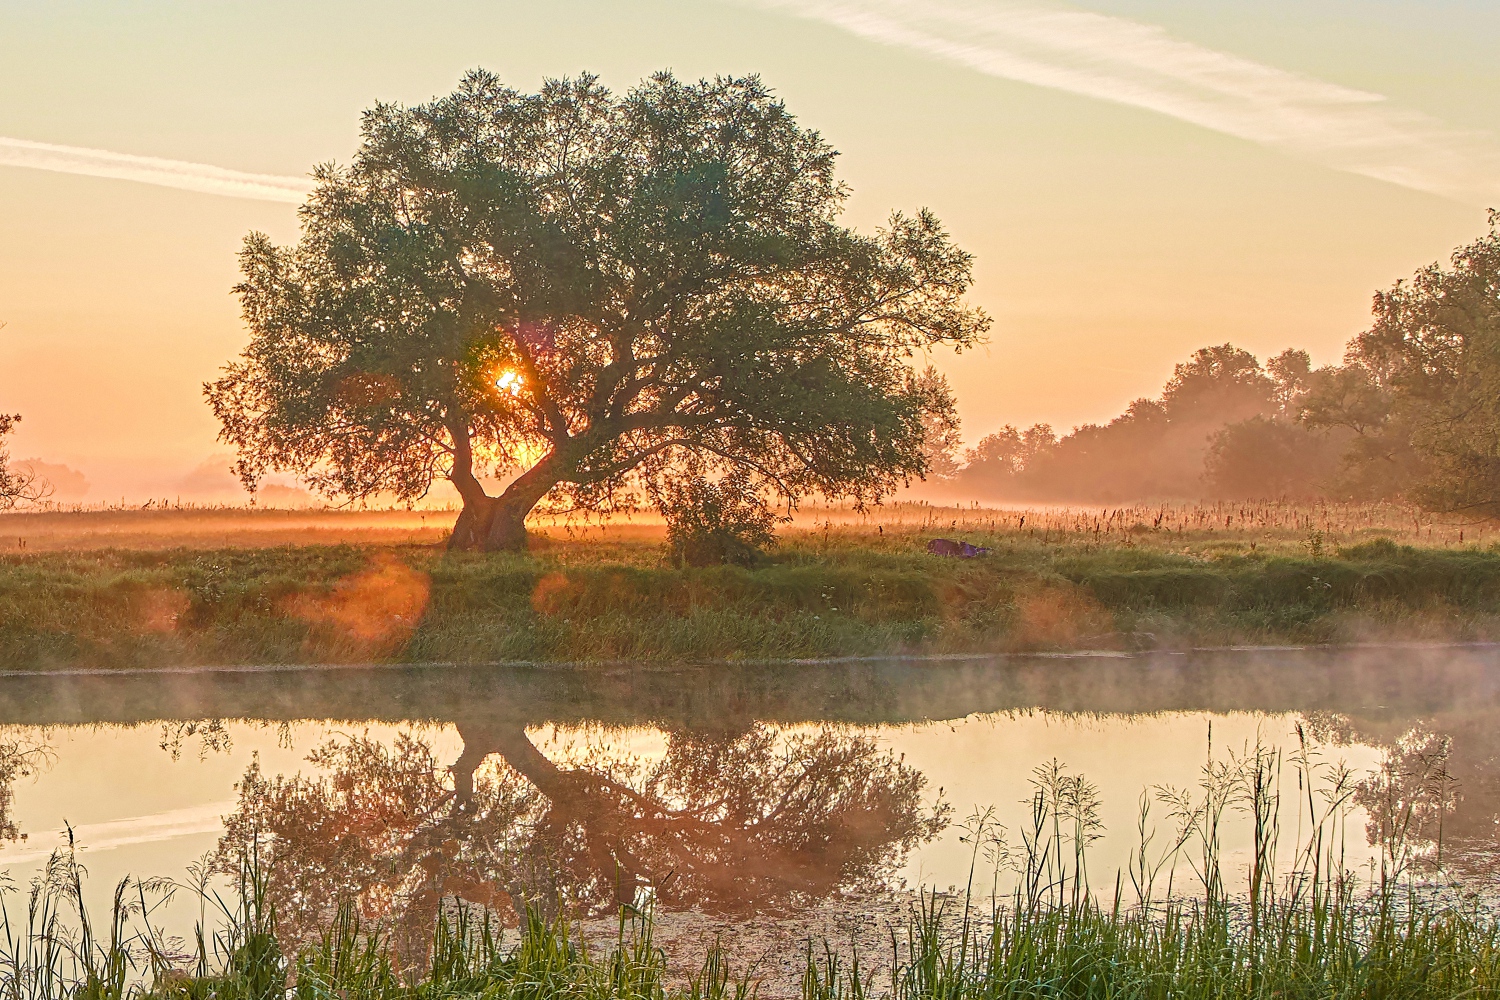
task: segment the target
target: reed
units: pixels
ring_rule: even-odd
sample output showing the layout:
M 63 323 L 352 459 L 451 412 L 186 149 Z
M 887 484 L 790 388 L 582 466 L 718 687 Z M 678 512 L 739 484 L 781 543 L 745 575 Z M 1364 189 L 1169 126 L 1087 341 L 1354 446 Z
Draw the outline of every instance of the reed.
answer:
M 890 927 L 889 960 L 878 977 L 866 956 L 809 940 L 805 970 L 790 991 L 806 1000 L 998 1000 L 1002 998 L 1272 998 L 1418 1000 L 1500 996 L 1500 921 L 1485 909 L 1448 901 L 1419 878 L 1434 860 L 1423 841 L 1389 843 L 1363 876 L 1345 867 L 1343 839 L 1356 784 L 1345 770 L 1319 765 L 1305 746 L 1289 754 L 1259 746 L 1207 765 L 1198 788 L 1143 796 L 1137 850 L 1129 866 L 1099 888 L 1089 880 L 1088 853 L 1098 834 L 1098 790 L 1056 763 L 1036 770 L 1031 813 L 1012 843 L 990 813 L 971 818 L 966 831 L 975 851 L 968 891 L 957 897 L 922 892 L 906 920 Z M 623 908 L 613 945 L 591 950 L 565 918 L 549 920 L 528 908 L 515 932 L 503 932 L 493 916 L 451 900 L 439 916 L 425 956 L 398 955 L 378 925 L 364 925 L 350 900 L 333 906 L 326 925 L 308 941 L 282 941 L 253 856 L 226 900 L 199 882 L 191 889 L 220 919 L 186 954 L 174 954 L 151 928 L 152 914 L 171 893 L 163 884 L 124 882 L 116 893 L 107 934 L 98 934 L 81 901 L 81 875 L 70 851 L 60 851 L 30 889 L 24 922 L 0 924 L 0 997 L 4 1000 L 267 1000 L 404 1000 L 481 997 L 497 1000 L 745 1000 L 787 984 L 761 984 L 716 945 L 690 973 L 670 968 L 654 940 L 650 909 Z M 1244 871 L 1225 868 L 1223 830 L 1232 813 L 1249 818 L 1251 844 Z M 1294 772 L 1300 832 L 1288 835 L 1279 823 L 1289 771 Z M 1152 803 L 1167 806 L 1170 836 L 1158 843 Z M 1411 816 L 1393 815 L 1382 829 L 1410 830 Z

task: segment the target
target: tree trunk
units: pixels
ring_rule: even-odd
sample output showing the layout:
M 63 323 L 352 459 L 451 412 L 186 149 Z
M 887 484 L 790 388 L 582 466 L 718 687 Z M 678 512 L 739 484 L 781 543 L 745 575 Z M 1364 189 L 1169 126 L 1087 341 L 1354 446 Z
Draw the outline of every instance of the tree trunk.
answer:
M 509 497 L 510 489 L 504 494 L 494 502 L 483 546 L 484 551 L 525 551 L 528 546 L 528 538 L 524 520 L 541 497 Z
M 448 543 L 449 550 L 494 551 L 526 551 L 528 542 L 525 519 L 539 498 L 526 496 L 512 497 L 508 489 L 500 498 L 483 496 L 467 500 L 456 522 Z
M 499 497 L 491 497 L 484 493 L 469 464 L 468 448 L 461 448 L 450 477 L 465 503 L 448 542 L 449 550 L 506 551 L 521 552 L 527 549 L 526 517 L 536 505 L 559 481 L 556 452 L 550 453 L 511 483 Z
M 497 501 L 485 494 L 472 498 L 465 498 L 465 502 L 448 541 L 448 549 L 453 550 L 478 550 L 484 548 L 484 541 L 488 538 L 489 530 Z

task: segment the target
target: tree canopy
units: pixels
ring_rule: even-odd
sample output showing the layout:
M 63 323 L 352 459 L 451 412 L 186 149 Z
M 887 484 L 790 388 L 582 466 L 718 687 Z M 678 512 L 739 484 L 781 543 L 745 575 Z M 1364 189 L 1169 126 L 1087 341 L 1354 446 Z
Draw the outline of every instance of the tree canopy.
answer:
M 982 338 L 989 318 L 964 302 L 973 264 L 929 212 L 895 215 L 873 235 L 858 234 L 838 221 L 849 190 L 834 176 L 835 151 L 815 132 L 802 127 L 757 77 L 684 83 L 663 72 L 616 96 L 591 76 L 547 82 L 536 95 L 510 89 L 488 72 L 473 71 L 453 94 L 414 108 L 380 103 L 364 115 L 361 146 L 348 167 L 320 166 L 296 246 L 279 247 L 258 232 L 246 238 L 238 287 L 251 343 L 219 380 L 204 387 L 249 486 L 271 469 L 292 471 L 331 496 L 421 498 L 438 477 L 449 477 L 465 501 L 452 544 L 486 549 L 524 546 L 524 518 L 541 500 L 595 508 L 687 461 L 720 471 L 745 470 L 786 499 L 814 493 L 868 500 L 925 471 L 923 420 L 953 411 L 945 384 L 916 374 L 911 361 L 933 346 L 968 347 Z M 521 472 L 498 497 L 489 497 L 479 479 L 506 470 Z
M 1348 456 L 1356 471 L 1370 478 L 1376 473 L 1397 488 L 1411 488 L 1426 505 L 1438 509 L 1500 516 L 1500 213 L 1490 213 L 1490 233 L 1454 252 L 1448 269 L 1434 263 L 1374 298 L 1374 324 L 1350 344 L 1344 367 L 1324 371 L 1309 403 L 1309 416 L 1314 422 L 1351 428 L 1357 435 L 1357 447 Z

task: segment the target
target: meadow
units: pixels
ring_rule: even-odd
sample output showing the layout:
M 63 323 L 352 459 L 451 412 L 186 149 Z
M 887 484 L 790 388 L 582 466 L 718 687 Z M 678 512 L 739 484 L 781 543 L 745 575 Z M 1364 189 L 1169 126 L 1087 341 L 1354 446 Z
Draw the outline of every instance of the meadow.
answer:
M 781 531 L 779 544 L 753 567 L 679 568 L 666 558 L 660 523 L 644 519 L 589 524 L 539 523 L 527 554 L 448 553 L 440 544 L 451 513 L 209 510 L 54 511 L 0 516 L 0 538 L 16 539 L 0 556 L 0 665 L 7 669 L 99 668 L 278 663 L 723 660 L 1411 641 L 1484 641 L 1500 638 L 1500 549 L 1493 523 L 1445 523 L 1398 505 L 1231 504 L 1095 509 L 1007 510 L 906 504 L 874 509 L 808 508 Z M 925 551 L 929 539 L 958 538 L 991 550 L 979 559 L 942 558 Z

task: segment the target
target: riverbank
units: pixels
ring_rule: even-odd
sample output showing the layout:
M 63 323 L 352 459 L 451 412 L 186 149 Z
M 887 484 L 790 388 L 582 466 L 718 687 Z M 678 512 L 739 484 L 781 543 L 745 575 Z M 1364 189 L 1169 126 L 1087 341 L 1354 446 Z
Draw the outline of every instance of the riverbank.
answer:
M 1242 517 L 1243 526 L 1112 520 L 1106 533 L 1073 514 L 1072 529 L 1026 526 L 1021 511 L 985 517 L 851 523 L 792 528 L 760 566 L 681 569 L 668 565 L 649 525 L 545 531 L 528 555 L 451 553 L 424 542 L 222 547 L 23 549 L 0 555 L 0 670 L 358 662 L 668 661 L 1203 647 L 1401 641 L 1487 641 L 1500 638 L 1500 550 L 1469 544 L 1411 544 L 1390 528 L 1366 525 L 1338 535 L 1293 519 L 1276 531 Z M 956 537 L 992 550 L 976 559 L 942 558 L 925 551 L 934 537 Z

